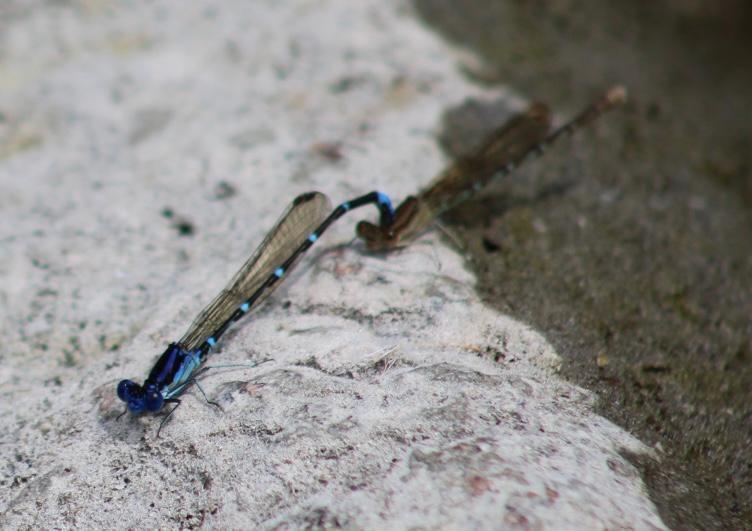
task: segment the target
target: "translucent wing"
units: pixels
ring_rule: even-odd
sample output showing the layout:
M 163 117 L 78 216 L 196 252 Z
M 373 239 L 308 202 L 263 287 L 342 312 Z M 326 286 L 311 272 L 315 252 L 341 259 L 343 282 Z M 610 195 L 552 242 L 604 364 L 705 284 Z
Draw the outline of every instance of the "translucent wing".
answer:
M 506 175 L 527 159 L 542 154 L 544 149 L 553 144 L 562 136 L 571 134 L 575 131 L 587 125 L 605 112 L 625 102 L 627 97 L 626 89 L 621 86 L 614 86 L 570 121 L 549 134 L 551 118 L 549 108 L 543 103 L 534 103 L 523 113 L 516 116 L 491 134 L 481 147 L 473 153 L 460 159 L 437 176 L 424 191 L 418 195 L 418 201 L 424 210 L 437 215 L 455 206 L 486 186 L 494 177 Z M 428 218 L 428 214 L 423 214 L 423 218 Z
M 254 307 L 261 303 L 280 282 L 275 283 L 270 287 L 264 288 L 269 278 L 306 240 L 328 215 L 331 210 L 330 202 L 327 196 L 317 191 L 298 196 L 286 210 L 252 255 L 234 276 L 228 284 L 196 318 L 179 342 L 188 350 L 195 349 L 210 337 L 227 322 L 240 306 L 259 290 L 264 290 L 253 302 Z M 293 267 L 289 266 L 286 273 Z
M 480 147 L 470 154 L 461 158 L 444 170 L 419 194 L 418 199 L 426 211 L 425 217 L 434 217 L 458 204 L 487 185 L 499 171 L 510 171 L 509 165 L 528 153 L 545 139 L 550 127 L 550 113 L 548 107 L 541 103 L 534 103 L 525 112 L 515 116 L 488 136 Z
M 435 178 L 417 196 L 409 196 L 396 210 L 393 223 L 376 225 L 362 220 L 357 227 L 357 235 L 363 239 L 370 250 L 386 250 L 404 246 L 429 226 L 436 217 L 454 207 L 482 189 L 494 178 L 505 176 L 526 160 L 539 155 L 561 137 L 585 126 L 604 112 L 625 102 L 627 97 L 626 89 L 621 86 L 614 86 L 572 120 L 549 134 L 550 122 L 550 112 L 543 103 L 534 103 L 523 113 L 517 115 L 490 134 L 478 149 L 450 165 Z
M 537 103 L 532 105 L 523 113 L 516 115 L 500 127 L 491 132 L 476 150 L 454 162 L 434 178 L 417 196 L 409 196 L 396 210 L 393 224 L 382 226 L 363 221 L 358 224 L 357 235 L 364 239 L 369 250 L 391 249 L 406 245 L 429 226 L 440 214 L 452 208 L 483 188 L 495 177 L 510 172 L 514 162 L 523 157 L 541 143 L 550 128 L 550 112 L 544 104 Z

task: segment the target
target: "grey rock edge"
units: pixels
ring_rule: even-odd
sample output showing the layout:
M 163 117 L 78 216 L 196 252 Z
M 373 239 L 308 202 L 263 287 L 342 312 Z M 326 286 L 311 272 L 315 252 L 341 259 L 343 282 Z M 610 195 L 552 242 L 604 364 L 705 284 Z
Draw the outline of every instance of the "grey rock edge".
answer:
M 158 418 L 115 419 L 122 409 L 113 391 L 119 378 L 143 379 L 154 359 L 228 279 L 296 193 L 319 188 L 336 202 L 379 187 L 399 199 L 427 182 L 443 164 L 433 134 L 442 109 L 467 97 L 506 97 L 513 108 L 521 103 L 506 94 L 485 92 L 465 81 L 455 65 L 456 53 L 418 24 L 405 3 L 337 0 L 323 3 L 210 2 L 133 4 L 79 3 L 49 5 L 8 2 L 0 24 L 0 184 L 0 291 L 3 343 L 0 367 L 0 450 L 3 464 L 0 521 L 5 528 L 291 527 L 408 528 L 664 528 L 633 467 L 619 454 L 648 451 L 639 441 L 592 412 L 592 395 L 556 377 L 558 356 L 539 333 L 480 304 L 461 257 L 429 232 L 412 247 L 382 258 L 349 245 L 356 216 L 346 217 L 324 237 L 267 305 L 227 336 L 213 362 L 231 364 L 273 359 L 257 368 L 216 370 L 201 381 L 210 399 L 221 403 L 221 413 L 191 393 L 157 440 Z M 330 161 L 319 147 L 337 144 L 342 160 Z M 176 219 L 196 230 L 192 236 L 179 236 Z

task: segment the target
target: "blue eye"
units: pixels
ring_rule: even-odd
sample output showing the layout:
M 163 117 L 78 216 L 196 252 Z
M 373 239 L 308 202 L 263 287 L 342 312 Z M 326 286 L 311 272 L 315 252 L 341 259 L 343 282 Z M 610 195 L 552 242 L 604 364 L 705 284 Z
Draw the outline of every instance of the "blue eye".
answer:
M 128 402 L 130 398 L 134 395 L 133 391 L 140 387 L 132 381 L 128 380 L 123 380 L 118 383 L 117 389 L 117 394 L 120 399 L 125 402 Z
M 143 387 L 130 380 L 123 380 L 118 384 L 117 391 L 118 397 L 127 404 L 128 409 L 134 414 L 138 414 L 144 411 L 145 407 L 144 392 Z
M 145 393 L 145 408 L 149 411 L 153 412 L 157 411 L 161 409 L 164 403 L 164 398 L 161 393 L 159 393 L 155 387 L 148 386 Z

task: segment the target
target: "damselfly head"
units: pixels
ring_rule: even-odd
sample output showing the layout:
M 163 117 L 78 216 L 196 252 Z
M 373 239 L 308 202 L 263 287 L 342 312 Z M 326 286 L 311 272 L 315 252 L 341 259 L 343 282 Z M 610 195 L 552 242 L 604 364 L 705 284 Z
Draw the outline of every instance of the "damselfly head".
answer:
M 366 246 L 369 251 L 377 251 L 389 249 L 394 246 L 394 242 L 396 235 L 392 232 L 385 230 L 381 227 L 372 223 L 365 221 L 360 221 L 356 227 L 356 235 L 365 242 Z
M 118 397 L 127 404 L 128 410 L 135 414 L 139 414 L 145 411 L 155 412 L 161 409 L 164 403 L 164 399 L 161 393 L 159 392 L 154 384 L 150 384 L 142 386 L 130 380 L 123 380 L 118 384 L 117 391 Z
M 365 221 L 359 222 L 356 227 L 356 235 L 365 242 L 368 251 L 384 251 L 400 247 L 407 244 L 414 237 L 416 216 L 418 212 L 418 201 L 414 196 L 410 196 L 397 207 L 391 223 L 384 223 L 378 225 Z

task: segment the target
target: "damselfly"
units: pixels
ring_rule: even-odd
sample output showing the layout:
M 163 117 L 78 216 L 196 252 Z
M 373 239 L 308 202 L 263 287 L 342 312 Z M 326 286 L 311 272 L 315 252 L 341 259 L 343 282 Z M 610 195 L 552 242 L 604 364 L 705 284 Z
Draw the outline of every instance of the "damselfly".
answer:
M 373 192 L 344 203 L 332 210 L 328 196 L 318 192 L 310 192 L 297 196 L 256 250 L 214 300 L 198 315 L 179 342 L 171 343 L 157 361 L 142 386 L 130 380 L 122 380 L 117 387 L 118 397 L 127 404 L 127 409 L 134 414 L 159 411 L 167 404 L 175 404 L 159 425 L 158 435 L 165 422 L 180 404 L 179 396 L 193 384 L 197 384 L 196 377 L 205 369 L 204 364 L 211 350 L 230 326 L 260 304 L 290 271 L 304 252 L 308 250 L 332 223 L 349 211 L 370 204 L 376 205 L 380 212 L 380 224 L 387 226 L 392 224 L 394 213 L 389 197 L 379 192 Z
M 388 250 L 406 245 L 421 233 L 441 214 L 454 207 L 482 189 L 493 179 L 505 176 L 528 159 L 539 156 L 562 136 L 570 134 L 586 125 L 608 110 L 626 101 L 626 91 L 622 86 L 612 88 L 568 123 L 550 133 L 550 112 L 544 104 L 536 103 L 490 134 L 480 147 L 468 156 L 459 159 L 444 170 L 416 196 L 409 196 L 399 205 L 391 222 L 374 224 L 362 220 L 357 226 L 357 235 L 363 239 L 370 250 Z

